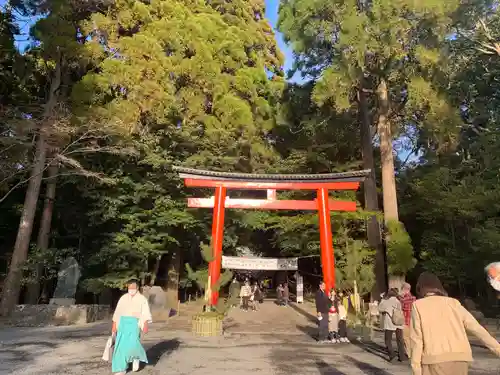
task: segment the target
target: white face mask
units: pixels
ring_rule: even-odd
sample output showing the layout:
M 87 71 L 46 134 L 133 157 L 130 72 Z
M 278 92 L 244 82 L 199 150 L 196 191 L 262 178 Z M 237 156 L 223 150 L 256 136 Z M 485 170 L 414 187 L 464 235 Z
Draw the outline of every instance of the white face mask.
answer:
M 136 295 L 137 291 L 137 289 L 129 289 L 128 291 L 129 295 L 133 296 Z
M 490 279 L 489 282 L 490 284 L 495 290 L 500 292 L 500 280 L 498 279 Z

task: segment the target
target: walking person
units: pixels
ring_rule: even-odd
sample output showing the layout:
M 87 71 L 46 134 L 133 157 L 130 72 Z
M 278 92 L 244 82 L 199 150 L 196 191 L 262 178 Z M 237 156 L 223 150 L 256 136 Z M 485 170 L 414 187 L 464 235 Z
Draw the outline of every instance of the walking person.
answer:
M 420 298 L 413 304 L 410 329 L 410 356 L 413 375 L 468 375 L 469 362 L 473 362 L 472 353 L 467 333 L 471 333 L 483 342 L 485 346 L 498 356 L 500 356 L 500 345 L 496 339 L 492 337 L 462 305 L 458 300 L 448 297 L 438 277 L 430 272 L 424 272 L 419 277 L 417 284 L 417 294 Z
M 140 335 L 148 332 L 148 325 L 152 322 L 152 318 L 147 298 L 138 291 L 139 282 L 134 280 L 127 283 L 128 290 L 127 294 L 123 295 L 118 302 L 112 320 L 112 331 L 116 338 L 112 358 L 112 372 L 121 375 L 126 374 L 130 362 L 132 362 L 132 371 L 138 371 L 140 362 L 148 363 L 145 351 L 140 341 Z
M 339 306 L 339 302 L 334 289 L 332 288 L 329 296 L 330 300 L 329 317 L 329 328 L 328 326 L 329 334 L 329 338 L 330 342 L 335 343 L 340 342 L 339 339 L 340 338 L 338 333 L 339 327 L 338 322 L 339 324 L 339 316 L 338 312 Z
M 259 291 L 259 297 L 258 301 L 261 305 L 264 301 L 266 288 L 265 289 L 264 281 L 263 283 L 262 281 L 258 283 Z
M 401 293 L 399 297 L 401 304 L 405 322 L 403 329 L 403 337 L 406 353 L 409 354 L 409 349 L 410 341 L 409 339 L 410 331 L 411 313 L 413 304 L 416 299 L 411 293 L 411 285 L 408 283 L 404 283 L 402 287 Z
M 325 289 L 326 287 L 325 282 L 321 281 L 317 292 L 315 298 L 315 302 L 318 321 L 318 343 L 323 343 L 327 342 L 328 336 L 328 330 L 330 301 L 329 296 Z
M 240 290 L 240 297 L 242 300 L 242 308 L 244 311 L 248 311 L 250 299 L 252 292 L 249 280 L 247 278 L 244 283 Z
M 276 290 L 277 298 L 277 302 L 279 306 L 284 306 L 284 288 L 282 284 L 279 284 Z
M 238 305 L 239 293 L 241 289 L 240 283 L 238 281 L 235 277 L 230 285 L 229 290 L 229 299 L 231 307 L 235 307 Z
M 349 343 L 350 341 L 347 336 L 347 311 L 343 305 L 339 303 L 338 308 L 338 342 L 345 343 Z
M 251 288 L 251 295 L 250 300 L 252 305 L 252 309 L 253 311 L 257 311 L 258 309 L 258 304 L 261 297 L 260 292 L 261 294 L 259 286 L 257 282 L 254 282 Z
M 289 302 L 289 295 L 290 295 L 289 291 L 289 287 L 287 282 L 286 281 L 283 285 L 283 302 L 284 306 L 287 306 Z
M 379 305 L 379 310 L 382 315 L 383 320 L 382 325 L 384 332 L 385 343 L 388 353 L 390 363 L 396 358 L 396 354 L 394 353 L 392 340 L 395 332 L 398 351 L 398 360 L 401 362 L 406 359 L 403 336 L 404 318 L 401 309 L 401 304 L 398 298 L 398 289 L 393 288 L 385 295 Z

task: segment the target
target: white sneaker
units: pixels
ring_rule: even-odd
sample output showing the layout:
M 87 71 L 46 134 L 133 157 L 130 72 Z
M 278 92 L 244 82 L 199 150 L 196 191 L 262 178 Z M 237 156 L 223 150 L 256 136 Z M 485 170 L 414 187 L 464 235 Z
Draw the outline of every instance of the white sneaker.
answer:
M 334 339 L 331 339 L 330 342 L 333 343 L 338 343 L 338 340 Z
M 134 359 L 132 365 L 132 370 L 133 372 L 137 372 L 139 370 L 140 362 L 138 359 Z

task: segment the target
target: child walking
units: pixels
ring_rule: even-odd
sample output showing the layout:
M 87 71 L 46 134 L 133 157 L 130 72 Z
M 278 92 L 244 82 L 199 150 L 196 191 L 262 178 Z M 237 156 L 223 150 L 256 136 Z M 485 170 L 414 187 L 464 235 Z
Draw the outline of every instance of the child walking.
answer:
M 339 318 L 338 309 L 339 305 L 337 297 L 334 289 L 332 289 L 329 296 L 330 300 L 329 319 L 329 338 L 330 342 L 334 343 L 341 342 L 338 340 L 339 336 L 338 332 L 339 326 Z
M 346 343 L 350 342 L 347 336 L 347 312 L 345 308 L 342 304 L 338 304 L 338 329 L 339 335 L 338 342 Z

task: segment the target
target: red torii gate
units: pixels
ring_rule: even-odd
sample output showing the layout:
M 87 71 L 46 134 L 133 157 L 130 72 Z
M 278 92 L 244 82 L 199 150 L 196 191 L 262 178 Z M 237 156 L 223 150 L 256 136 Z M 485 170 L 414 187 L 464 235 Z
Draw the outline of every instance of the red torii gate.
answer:
M 319 216 L 321 259 L 324 280 L 328 291 L 335 286 L 335 261 L 333 252 L 330 211 L 356 211 L 356 202 L 332 200 L 328 198 L 328 190 L 357 190 L 360 184 L 370 172 L 369 170 L 326 174 L 304 175 L 249 174 L 208 171 L 174 166 L 173 168 L 184 181 L 186 187 L 209 188 L 215 188 L 215 196 L 210 198 L 188 198 L 188 207 L 195 208 L 213 208 L 212 239 L 213 259 L 210 263 L 208 271 L 211 287 L 216 284 L 220 276 L 222 257 L 223 233 L 225 208 L 239 209 L 243 208 L 252 209 L 275 210 L 319 210 Z M 279 190 L 315 190 L 318 198 L 312 201 L 298 200 L 278 200 L 275 193 Z M 225 195 L 228 189 L 243 190 L 267 190 L 267 199 L 251 199 L 231 198 Z M 210 302 L 212 306 L 217 304 L 218 298 L 218 291 L 212 290 Z

